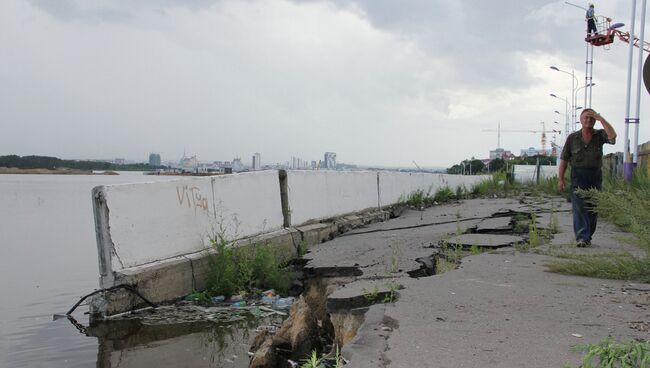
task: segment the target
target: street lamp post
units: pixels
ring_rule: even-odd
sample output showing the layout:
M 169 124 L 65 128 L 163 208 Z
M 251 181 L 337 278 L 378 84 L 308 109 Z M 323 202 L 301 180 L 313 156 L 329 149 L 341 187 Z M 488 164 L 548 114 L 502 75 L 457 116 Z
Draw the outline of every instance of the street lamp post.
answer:
M 569 111 L 572 110 L 571 105 L 568 100 L 567 98 L 563 98 L 559 97 L 553 93 L 548 94 L 552 97 L 559 99 L 565 102 L 566 106 L 565 123 L 565 137 L 568 137 L 569 132 L 571 131 L 570 129 L 569 120 L 572 115 L 573 117 L 573 114 L 569 115 Z M 555 112 L 561 115 L 563 115 L 557 111 Z
M 578 92 L 582 89 L 589 88 L 589 94 L 591 91 L 591 87 L 595 86 L 597 84 L 595 83 L 589 83 L 582 86 L 576 88 L 575 97 L 575 104 L 577 104 L 577 100 Z M 580 123 L 575 118 L 572 124 L 573 128 L 572 131 L 575 131 L 576 124 Z M 575 107 L 576 112 L 584 107 Z M 590 108 L 590 106 L 585 105 L 584 108 Z M 585 94 L 587 94 L 587 91 L 585 91 Z
M 577 99 L 577 92 L 576 87 L 578 83 L 578 80 L 573 69 L 570 73 L 567 71 L 562 70 L 555 66 L 550 66 L 550 69 L 569 75 L 572 77 L 572 83 L 571 92 L 572 92 L 571 99 L 572 105 L 571 112 L 572 110 L 571 116 L 574 123 L 576 120 L 576 116 L 575 107 L 577 104 L 576 97 Z M 568 129 L 567 132 L 568 134 Z

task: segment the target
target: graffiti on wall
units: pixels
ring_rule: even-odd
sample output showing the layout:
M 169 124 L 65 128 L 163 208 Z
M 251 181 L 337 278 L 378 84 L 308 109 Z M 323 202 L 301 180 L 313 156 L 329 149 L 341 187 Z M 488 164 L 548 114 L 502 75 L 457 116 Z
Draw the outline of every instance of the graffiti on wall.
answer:
M 200 188 L 196 187 L 195 186 L 191 187 L 187 185 L 177 185 L 176 188 L 177 196 L 180 206 L 186 206 L 190 209 L 194 209 L 195 215 L 199 209 L 208 212 L 208 199 L 201 194 Z

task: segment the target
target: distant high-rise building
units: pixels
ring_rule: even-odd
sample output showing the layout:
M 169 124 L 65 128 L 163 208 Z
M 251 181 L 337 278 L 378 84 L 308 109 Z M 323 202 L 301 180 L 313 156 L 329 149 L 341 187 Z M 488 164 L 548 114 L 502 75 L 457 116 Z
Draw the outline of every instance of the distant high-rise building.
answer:
M 179 161 L 179 166 L 182 170 L 187 171 L 195 171 L 198 167 L 198 160 L 196 156 L 188 157 L 184 157 Z
M 254 155 L 252 157 L 252 169 L 255 170 L 260 170 L 261 168 L 261 154 L 259 153 L 254 153 Z
M 300 170 L 309 169 L 309 161 L 306 160 L 298 157 L 292 157 L 290 162 L 288 165 L 289 169 L 293 169 Z
M 540 149 L 540 150 L 537 149 L 533 147 L 529 147 L 528 149 L 522 149 L 520 155 L 522 156 L 526 156 L 530 157 L 538 155 L 548 155 L 548 152 L 545 151 Z
M 152 166 L 161 166 L 161 158 L 160 154 L 154 153 L 150 153 L 149 156 L 149 165 Z
M 233 172 L 239 172 L 244 171 L 245 168 L 242 162 L 241 163 L 241 158 L 234 158 L 232 162 L 232 168 Z
M 324 157 L 324 168 L 327 169 L 336 169 L 336 153 L 332 152 L 325 152 Z
M 513 155 L 511 151 L 506 150 L 502 148 L 496 148 L 495 150 L 491 150 L 489 156 L 490 160 L 497 159 L 497 158 L 502 159 L 508 159 L 512 157 Z

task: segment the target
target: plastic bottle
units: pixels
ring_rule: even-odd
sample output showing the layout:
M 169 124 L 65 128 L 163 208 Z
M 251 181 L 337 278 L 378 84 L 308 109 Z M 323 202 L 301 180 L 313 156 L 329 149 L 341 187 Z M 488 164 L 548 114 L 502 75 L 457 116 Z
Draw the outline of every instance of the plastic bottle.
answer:
M 291 307 L 294 301 L 294 297 L 289 297 L 285 298 L 280 298 L 275 301 L 274 306 L 275 308 L 282 309 L 287 309 Z
M 225 296 L 221 295 L 217 296 L 215 296 L 211 298 L 212 302 L 217 303 L 226 301 L 225 300 Z

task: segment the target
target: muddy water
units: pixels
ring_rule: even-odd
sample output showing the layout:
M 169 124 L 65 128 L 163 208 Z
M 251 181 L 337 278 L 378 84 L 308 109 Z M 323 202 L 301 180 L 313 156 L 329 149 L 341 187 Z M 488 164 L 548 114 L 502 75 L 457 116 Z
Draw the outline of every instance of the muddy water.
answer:
M 53 320 L 53 314 L 63 314 L 82 296 L 98 287 L 98 271 L 91 198 L 92 186 L 107 184 L 167 180 L 174 179 L 167 177 L 144 176 L 140 173 L 123 173 L 117 176 L 0 175 L 0 367 L 143 367 L 147 366 L 166 367 L 190 366 L 194 367 L 247 366 L 248 330 L 214 323 L 172 323 L 153 326 L 129 322 L 81 332 L 66 318 Z M 82 326 L 88 326 L 88 319 L 83 313 L 88 307 L 80 307 L 74 316 Z

